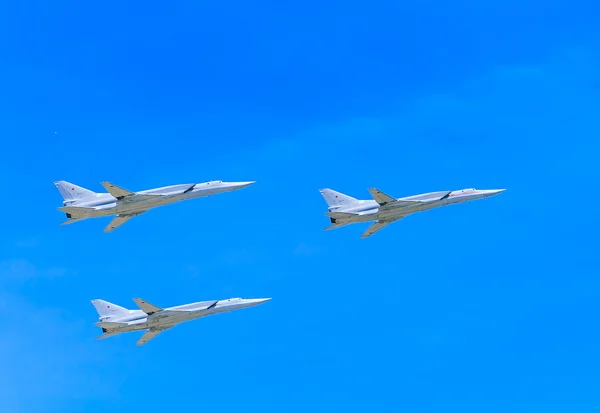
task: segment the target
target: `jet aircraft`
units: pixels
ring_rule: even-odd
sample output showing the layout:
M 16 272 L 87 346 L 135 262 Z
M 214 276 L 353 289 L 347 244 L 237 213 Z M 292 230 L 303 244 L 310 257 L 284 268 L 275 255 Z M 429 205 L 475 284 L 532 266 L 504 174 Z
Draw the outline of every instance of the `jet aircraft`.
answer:
M 117 215 L 104 230 L 104 232 L 112 231 L 132 218 L 153 208 L 185 200 L 227 192 L 250 186 L 255 181 L 245 182 L 224 182 L 220 180 L 194 184 L 182 184 L 163 187 L 137 192 L 133 192 L 119 187 L 109 182 L 101 183 L 109 193 L 97 193 L 65 181 L 54 182 L 63 198 L 63 206 L 57 209 L 67 214 L 68 219 L 59 225 L 69 224 L 89 218 Z
M 467 202 L 496 195 L 504 191 L 504 189 L 492 190 L 479 190 L 472 188 L 453 191 L 443 191 L 427 193 L 401 198 L 394 198 L 374 188 L 368 188 L 374 200 L 360 200 L 327 188 L 319 190 L 329 206 L 328 211 L 325 215 L 329 217 L 332 225 L 324 229 L 329 230 L 338 228 L 349 224 L 377 220 L 362 234 L 361 238 L 369 237 L 389 224 L 399 220 L 408 215 L 438 207 Z
M 127 332 L 147 330 L 137 342 L 136 345 L 140 346 L 148 342 L 161 333 L 180 323 L 207 316 L 255 306 L 270 300 L 270 298 L 252 299 L 233 298 L 224 300 L 205 301 L 165 308 L 158 307 L 140 298 L 133 298 L 140 310 L 130 310 L 100 299 L 90 301 L 98 312 L 100 321 L 94 324 L 102 328 L 103 334 L 95 339 L 101 339 Z

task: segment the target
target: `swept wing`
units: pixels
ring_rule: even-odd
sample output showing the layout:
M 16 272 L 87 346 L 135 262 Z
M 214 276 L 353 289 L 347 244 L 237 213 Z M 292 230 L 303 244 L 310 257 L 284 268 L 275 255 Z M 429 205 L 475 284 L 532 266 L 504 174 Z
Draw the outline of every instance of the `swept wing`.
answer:
M 112 196 L 118 200 L 125 200 L 129 198 L 138 197 L 143 197 L 147 198 L 154 197 L 163 197 L 163 195 L 155 194 L 141 194 L 130 191 L 106 181 L 101 182 L 101 184 Z
M 135 216 L 139 215 L 145 211 L 133 214 L 120 214 L 118 215 L 105 227 L 104 232 L 110 232 L 122 225 Z
M 167 326 L 169 327 L 155 328 L 151 328 L 145 332 L 142 336 L 136 343 L 137 347 L 145 344 L 154 338 L 161 333 L 173 327 L 174 326 Z
M 361 238 L 365 238 L 370 236 L 374 234 L 384 228 L 391 223 L 401 219 L 403 218 L 397 218 L 399 219 L 387 220 L 379 220 L 372 224 L 361 236 Z

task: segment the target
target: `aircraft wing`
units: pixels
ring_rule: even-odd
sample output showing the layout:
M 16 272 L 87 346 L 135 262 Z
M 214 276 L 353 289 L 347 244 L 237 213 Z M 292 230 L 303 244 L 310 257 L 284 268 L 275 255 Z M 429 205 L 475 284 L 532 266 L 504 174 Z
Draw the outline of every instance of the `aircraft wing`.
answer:
M 431 201 L 440 201 L 445 199 L 449 197 L 452 193 L 452 191 L 447 191 L 444 195 L 440 197 L 433 200 Z M 429 203 L 429 200 L 428 201 Z
M 159 312 L 163 311 L 163 309 L 148 302 L 140 298 L 133 298 L 133 299 L 140 309 L 145 313 L 149 315 Z
M 138 193 L 132 192 L 123 188 L 106 181 L 100 182 L 106 190 L 115 198 L 118 200 L 122 200 L 126 198 L 135 197 L 142 197 L 146 198 L 155 197 L 162 197 L 165 195 L 159 194 L 148 194 Z
M 391 223 L 400 219 L 402 219 L 400 217 L 399 219 L 389 220 L 379 220 L 372 224 L 361 236 L 361 238 L 365 238 L 370 236 L 374 234 L 384 228 Z
M 173 327 L 174 326 L 167 326 L 169 327 L 157 328 L 151 328 L 147 330 L 137 342 L 135 345 L 140 346 L 145 344 L 154 338 L 161 333 Z
M 187 193 L 193 190 L 197 184 L 192 184 L 192 185 L 183 191 L 183 194 Z
M 436 202 L 441 201 L 447 198 L 451 195 L 452 191 L 448 191 L 444 192 L 441 192 L 436 196 L 432 198 L 422 199 L 414 199 L 410 200 L 404 199 L 398 199 L 397 202 L 399 204 L 403 204 L 408 206 L 418 204 L 423 204 Z M 443 193 L 443 195 L 438 195 L 441 193 Z
M 120 214 L 115 217 L 104 230 L 104 232 L 110 232 L 122 225 L 135 216 L 139 215 L 141 213 L 138 213 L 134 214 Z
M 397 198 L 394 198 L 382 192 L 375 188 L 370 188 L 368 189 L 375 201 L 380 205 L 384 205 L 391 202 L 395 202 Z

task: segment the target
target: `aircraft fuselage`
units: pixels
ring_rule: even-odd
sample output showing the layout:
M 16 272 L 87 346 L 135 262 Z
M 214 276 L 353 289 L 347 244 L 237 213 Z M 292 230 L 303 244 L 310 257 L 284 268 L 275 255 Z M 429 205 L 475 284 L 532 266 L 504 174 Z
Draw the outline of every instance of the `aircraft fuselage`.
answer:
M 443 199 L 438 199 L 449 193 L 446 191 L 441 191 L 421 194 L 397 199 L 397 200 L 384 205 L 379 205 L 375 200 L 358 200 L 355 204 L 345 207 L 335 207 L 329 208 L 329 212 L 339 212 L 357 214 L 347 218 L 341 219 L 338 218 L 334 221 L 366 222 L 376 220 L 387 220 L 401 218 L 411 214 L 428 210 L 435 208 L 481 199 L 495 195 L 501 191 L 494 190 L 476 190 L 467 189 L 463 190 L 453 191 Z M 418 204 L 407 204 L 402 201 L 426 201 Z
M 158 328 L 169 327 L 184 322 L 204 317 L 233 311 L 254 306 L 263 303 L 269 299 L 247 299 L 236 298 L 225 300 L 200 302 L 167 308 L 162 311 L 149 315 L 141 310 L 130 310 L 128 315 L 116 318 L 112 317 L 106 321 L 115 324 L 108 329 L 112 333 L 118 333 L 144 330 L 152 328 Z M 102 317 L 99 321 L 105 321 Z
M 94 198 L 88 200 L 76 202 L 65 202 L 63 206 L 70 206 L 84 208 L 77 216 L 84 217 L 94 217 L 107 216 L 119 214 L 133 214 L 143 212 L 153 208 L 191 199 L 213 195 L 238 189 L 246 186 L 244 182 L 237 185 L 231 185 L 217 181 L 198 184 L 182 184 L 169 186 L 138 192 L 133 196 L 120 200 L 107 193 L 97 193 Z

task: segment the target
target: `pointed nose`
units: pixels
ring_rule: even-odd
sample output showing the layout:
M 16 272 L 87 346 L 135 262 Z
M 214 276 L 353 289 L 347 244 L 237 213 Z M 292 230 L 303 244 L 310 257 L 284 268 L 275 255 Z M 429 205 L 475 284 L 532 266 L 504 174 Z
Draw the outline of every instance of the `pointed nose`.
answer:
M 266 302 L 272 299 L 270 298 L 261 298 L 257 299 L 251 299 L 251 305 L 258 305 Z
M 505 191 L 507 189 L 495 189 L 493 190 L 485 190 L 484 195 L 485 197 L 489 197 L 494 196 L 500 193 Z
M 244 188 L 251 185 L 255 183 L 257 181 L 249 181 L 245 182 L 237 182 L 233 183 L 234 190 L 235 189 L 239 189 Z

